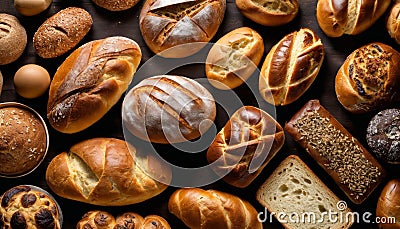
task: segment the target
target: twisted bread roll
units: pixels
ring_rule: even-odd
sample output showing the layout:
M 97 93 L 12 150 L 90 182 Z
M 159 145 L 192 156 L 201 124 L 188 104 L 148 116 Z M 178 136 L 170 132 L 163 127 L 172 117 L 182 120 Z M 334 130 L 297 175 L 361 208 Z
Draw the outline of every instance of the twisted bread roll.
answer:
M 390 4 L 391 0 L 323 0 L 319 0 L 317 6 L 317 18 L 319 25 L 325 34 L 331 37 L 339 37 L 345 34 L 353 35 L 358 34 L 364 31 L 374 24 L 384 13 Z
M 47 169 L 46 176 L 46 180 L 49 186 L 54 192 L 62 197 L 96 205 L 109 206 L 116 206 L 133 204 L 144 201 L 157 195 L 166 189 L 171 177 L 171 173 L 170 169 L 154 158 L 149 156 L 143 157 L 139 157 L 136 153 L 136 149 L 131 145 L 124 141 L 111 138 L 96 138 L 84 141 L 72 146 L 69 152 L 62 153 L 55 157 L 50 163 Z
M 204 190 L 196 188 L 189 188 L 185 189 L 179 189 L 173 193 L 169 200 L 168 207 L 170 212 L 179 218 L 189 227 L 193 229 L 206 229 L 210 228 L 227 229 L 257 229 L 262 228 L 262 224 L 257 218 L 257 212 L 251 204 L 233 195 L 215 190 Z

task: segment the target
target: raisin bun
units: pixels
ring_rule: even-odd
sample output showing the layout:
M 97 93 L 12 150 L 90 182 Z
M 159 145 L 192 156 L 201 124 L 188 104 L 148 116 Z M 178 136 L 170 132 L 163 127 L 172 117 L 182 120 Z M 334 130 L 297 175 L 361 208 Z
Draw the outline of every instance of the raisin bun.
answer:
M 1 196 L 0 217 L 0 228 L 4 228 L 17 229 L 21 228 L 38 229 L 60 229 L 62 225 L 62 212 L 55 200 L 45 191 L 35 186 L 24 185 L 20 186 L 17 186 L 7 191 Z
M 366 139 L 369 146 L 371 150 L 376 156 L 376 157 L 385 162 L 395 164 L 400 164 L 400 109 L 387 109 L 380 112 L 372 118 L 368 126 L 367 131 Z

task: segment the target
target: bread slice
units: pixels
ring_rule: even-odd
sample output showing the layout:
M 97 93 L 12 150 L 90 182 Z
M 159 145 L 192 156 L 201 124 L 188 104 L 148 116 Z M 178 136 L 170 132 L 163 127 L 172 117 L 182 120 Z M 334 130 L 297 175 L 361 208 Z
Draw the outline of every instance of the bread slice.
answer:
M 258 190 L 256 195 L 258 202 L 269 210 L 269 218 L 273 214 L 275 218 L 284 225 L 285 228 L 295 229 L 299 228 L 303 229 L 310 228 L 326 229 L 349 228 L 353 223 L 351 210 L 339 204 L 344 204 L 312 171 L 298 156 L 292 155 L 284 160 L 272 174 L 262 185 Z M 337 215 L 330 217 L 334 220 L 329 220 L 330 212 Z

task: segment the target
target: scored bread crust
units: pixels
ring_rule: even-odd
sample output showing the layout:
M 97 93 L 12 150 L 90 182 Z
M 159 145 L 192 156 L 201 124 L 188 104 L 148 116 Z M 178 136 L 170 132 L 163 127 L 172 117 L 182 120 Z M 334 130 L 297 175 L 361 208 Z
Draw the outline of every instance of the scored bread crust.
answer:
M 139 64 L 142 56 L 140 48 L 136 42 L 128 38 L 122 37 L 111 37 L 87 43 L 76 50 L 61 64 L 54 76 L 50 86 L 47 108 L 47 116 L 52 127 L 61 132 L 66 133 L 75 133 L 84 130 L 96 122 L 117 103 L 121 96 L 128 87 Z
M 275 212 L 274 217 L 279 217 L 278 213 L 284 213 L 287 221 L 283 226 L 289 229 L 295 229 L 315 228 L 316 223 L 298 222 L 290 222 L 287 217 L 296 212 L 299 217 L 304 213 L 316 213 L 316 220 L 319 220 L 325 208 L 325 211 L 340 212 L 337 205 L 340 200 L 315 174 L 297 155 L 290 155 L 283 161 L 280 164 L 263 184 L 258 189 L 256 195 L 256 200 L 270 212 Z M 318 228 L 331 229 L 335 229 L 350 228 L 354 221 L 345 222 L 347 221 L 329 222 L 326 214 L 323 222 L 318 221 Z M 344 216 L 352 211 L 348 208 L 342 211 Z M 322 213 L 318 219 L 318 212 Z M 277 220 L 282 220 L 282 217 Z
M 19 21 L 15 16 L 8 14 L 0 13 L 0 65 L 5 65 L 15 61 L 22 55 L 26 47 L 27 43 L 27 34 L 25 28 L 21 25 Z
M 136 149 L 125 141 L 111 138 L 95 138 L 80 142 L 71 147 L 70 152 L 64 152 L 56 156 L 50 163 L 46 172 L 46 181 L 50 188 L 58 195 L 62 197 L 95 205 L 108 206 L 117 206 L 133 204 L 144 201 L 157 195 L 165 190 L 171 179 L 171 173 L 170 168 L 151 156 L 138 157 L 136 153 Z
M 297 0 L 274 0 L 272 4 L 277 4 L 278 9 L 272 9 L 268 6 L 263 4 L 265 4 L 272 1 L 264 0 L 236 0 L 236 5 L 240 12 L 246 17 L 259 24 L 266 26 L 278 26 L 286 24 L 290 22 L 295 18 L 298 13 L 299 9 L 299 5 Z M 280 8 L 283 4 L 284 9 Z
M 185 188 L 176 190 L 171 196 L 168 203 L 168 207 L 169 211 L 183 221 L 185 225 L 193 229 L 206 229 L 210 228 L 227 229 L 261 229 L 262 225 L 260 221 L 258 221 L 256 209 L 249 203 L 231 194 L 215 190 L 205 190 L 197 188 Z

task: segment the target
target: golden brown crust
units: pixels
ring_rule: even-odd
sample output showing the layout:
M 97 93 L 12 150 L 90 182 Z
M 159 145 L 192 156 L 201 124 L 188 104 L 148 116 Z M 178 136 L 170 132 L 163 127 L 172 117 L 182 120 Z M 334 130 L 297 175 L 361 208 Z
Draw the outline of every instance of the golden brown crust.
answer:
M 217 228 L 222 229 L 245 228 L 251 228 L 258 229 L 262 228 L 262 224 L 257 218 L 257 210 L 247 202 L 233 195 L 215 190 L 204 190 L 197 188 L 188 188 L 186 189 L 180 189 L 174 192 L 170 197 L 168 205 L 169 211 L 180 219 L 189 227 L 195 229 Z
M 389 17 L 387 18 L 386 27 L 390 36 L 400 45 L 400 2 L 396 2 L 392 7 L 390 11 Z
M 144 201 L 157 195 L 166 189 L 171 179 L 171 173 L 170 168 L 160 162 L 150 158 L 150 156 L 141 157 L 137 156 L 135 148 L 124 141 L 110 138 L 96 138 L 81 142 L 71 147 L 69 153 L 64 152 L 55 157 L 50 163 L 47 169 L 46 176 L 46 180 L 49 186 L 54 192 L 62 197 L 96 205 L 109 206 L 116 206 L 132 204 Z M 155 171 L 151 166 L 157 166 L 158 171 Z M 152 178 L 157 176 L 157 180 Z
M 63 55 L 77 45 L 89 31 L 93 22 L 90 14 L 85 9 L 74 7 L 69 7 L 62 10 L 46 20 L 38 29 L 34 35 L 33 40 L 34 47 L 38 55 L 43 58 L 54 58 Z
M 140 0 L 93 0 L 94 3 L 99 6 L 105 9 L 112 11 L 122 11 L 131 8 L 137 4 Z
M 400 97 L 395 95 L 400 93 L 400 68 L 396 67 L 400 65 L 400 54 L 390 46 L 376 42 L 361 47 L 353 52 L 348 56 L 336 75 L 335 85 L 335 89 L 339 102 L 349 111 L 353 113 L 365 113 L 381 109 L 400 101 Z
M 136 42 L 130 39 L 123 37 L 111 37 L 104 39 L 90 42 L 82 46 L 73 52 L 62 64 L 58 69 L 54 76 L 50 86 L 49 97 L 47 108 L 47 114 L 50 124 L 57 130 L 64 133 L 74 133 L 85 129 L 97 121 L 117 102 L 128 87 L 137 68 L 141 59 L 141 52 L 140 48 Z
M 304 28 L 287 35 L 276 44 L 269 52 L 265 60 L 260 73 L 259 84 L 259 91 L 263 98 L 268 102 L 277 106 L 289 104 L 297 100 L 300 96 L 304 94 L 314 81 L 318 74 L 324 59 L 325 54 L 324 47 L 319 37 L 310 29 Z
M 249 106 L 245 106 L 236 111 L 215 138 L 211 144 L 207 152 L 207 159 L 209 163 L 213 163 L 212 168 L 218 175 L 223 176 L 224 181 L 234 186 L 243 188 L 248 186 L 261 172 L 266 165 L 275 155 L 283 145 L 285 138 L 282 127 L 266 112 L 258 108 Z M 254 171 L 250 168 L 252 163 L 259 163 L 259 167 Z M 230 172 L 225 176 L 228 171 Z
M 321 106 L 318 100 L 311 100 L 300 109 L 285 126 L 285 131 L 306 150 L 333 179 L 348 197 L 352 201 L 357 204 L 361 204 L 373 191 L 386 176 L 386 172 L 374 157 L 363 147 L 361 143 L 350 134 L 325 108 Z M 357 177 L 353 176 L 357 173 Z
M 209 81 L 215 88 L 226 90 L 235 88 L 241 85 L 244 81 L 248 79 L 255 70 L 260 62 L 264 52 L 264 45 L 262 37 L 253 29 L 246 27 L 241 27 L 226 34 L 215 43 L 209 52 L 206 61 L 206 74 Z
M 395 222 L 386 224 L 379 224 L 380 228 L 385 229 L 396 229 L 400 228 L 400 214 L 399 210 L 400 206 L 400 179 L 396 179 L 388 182 L 384 188 L 378 200 L 376 212 L 376 216 L 382 219 L 384 218 L 388 219 L 395 216 Z
M 298 13 L 299 9 L 299 5 L 297 0 L 277 0 L 273 1 L 263 0 L 236 0 L 236 6 L 244 16 L 250 19 L 255 22 L 265 26 L 278 26 L 283 25 L 288 23 L 294 19 Z
M 199 51 L 207 42 L 211 40 L 216 33 L 223 19 L 226 6 L 226 0 L 182 0 L 171 2 L 168 0 L 146 0 L 140 14 L 140 29 L 143 37 L 147 45 L 153 52 L 157 54 L 172 47 L 195 42 L 204 42 L 201 44 L 187 45 L 178 50 L 174 49 L 173 51 L 160 53 L 162 56 L 172 58 L 180 58 L 189 56 Z
M 169 229 L 171 228 L 167 221 L 163 218 L 159 216 L 155 215 L 149 215 L 144 218 L 144 222 L 143 223 L 139 229 Z
M 27 44 L 27 36 L 25 28 L 21 25 L 18 19 L 12 15 L 7 14 L 3 13 L 0 13 L 0 65 L 4 65 L 13 62 L 19 58 L 23 53 Z

